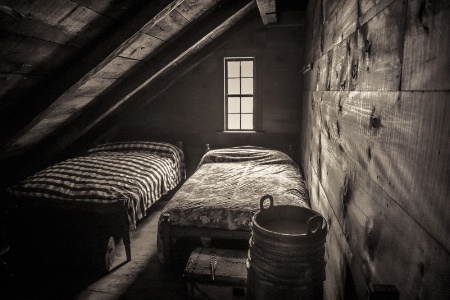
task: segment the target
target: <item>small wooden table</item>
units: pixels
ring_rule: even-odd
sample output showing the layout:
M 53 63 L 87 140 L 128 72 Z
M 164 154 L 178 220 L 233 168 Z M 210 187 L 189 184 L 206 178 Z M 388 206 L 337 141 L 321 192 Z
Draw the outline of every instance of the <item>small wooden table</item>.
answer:
M 245 299 L 246 295 L 247 275 L 246 261 L 247 259 L 247 251 L 210 248 L 204 248 L 198 247 L 191 254 L 188 261 L 183 275 L 186 281 L 186 285 L 189 299 Z

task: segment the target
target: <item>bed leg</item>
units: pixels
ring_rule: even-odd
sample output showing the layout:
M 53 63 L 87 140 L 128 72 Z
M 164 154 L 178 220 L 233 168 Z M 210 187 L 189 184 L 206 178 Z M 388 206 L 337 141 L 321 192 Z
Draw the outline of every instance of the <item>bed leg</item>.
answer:
M 171 241 L 170 234 L 170 215 L 168 214 L 164 214 L 163 217 L 163 223 L 162 221 L 161 226 L 162 240 L 163 246 L 164 264 L 166 268 L 169 268 L 171 263 L 170 248 L 171 244 L 170 239 Z
M 129 229 L 127 228 L 126 230 L 124 227 L 123 237 L 123 241 L 125 248 L 126 253 L 127 261 L 131 261 L 131 246 Z
M 126 253 L 127 261 L 131 261 L 131 248 L 130 243 L 131 245 L 130 234 L 130 227 L 128 221 L 128 216 L 126 207 L 125 202 L 120 204 L 122 207 L 121 211 L 122 227 L 122 234 L 123 242 L 125 249 Z

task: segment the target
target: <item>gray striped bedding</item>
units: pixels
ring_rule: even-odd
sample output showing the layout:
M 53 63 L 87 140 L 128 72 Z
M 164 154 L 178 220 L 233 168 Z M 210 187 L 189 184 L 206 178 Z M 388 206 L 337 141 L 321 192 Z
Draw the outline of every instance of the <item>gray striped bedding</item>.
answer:
M 113 203 L 124 199 L 127 205 L 128 219 L 131 228 L 135 227 L 137 221 L 144 217 L 147 209 L 163 195 L 175 187 L 185 176 L 185 172 L 183 152 L 178 148 L 168 143 L 148 142 L 121 142 L 104 144 L 91 149 L 85 155 L 66 160 L 51 166 L 27 178 L 18 184 L 9 188 L 8 191 L 14 196 L 39 199 L 44 198 L 62 201 L 69 201 L 99 203 Z

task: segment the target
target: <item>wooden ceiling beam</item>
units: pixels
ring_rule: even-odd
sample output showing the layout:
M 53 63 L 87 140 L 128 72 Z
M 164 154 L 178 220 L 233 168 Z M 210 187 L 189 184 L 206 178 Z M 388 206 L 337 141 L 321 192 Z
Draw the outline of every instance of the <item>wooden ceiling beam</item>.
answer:
M 17 137 L 34 127 L 40 119 L 39 115 L 44 112 L 47 108 L 63 94 L 69 92 L 74 91 L 84 84 L 90 77 L 105 66 L 121 52 L 139 37 L 140 30 L 144 27 L 147 28 L 151 26 L 167 15 L 185 0 L 178 0 L 146 1 L 140 0 L 130 12 L 126 14 L 120 22 L 116 24 L 114 28 L 110 28 L 109 34 L 104 34 L 102 39 L 86 48 L 81 55 L 73 59 L 71 63 L 58 71 L 55 74 L 47 83 L 40 87 L 41 92 L 33 96 L 33 104 L 26 108 L 28 109 L 21 112 L 21 118 L 12 123 L 9 131 Z M 5 146 L 5 150 L 14 143 L 15 137 Z
M 205 51 L 201 51 L 207 48 L 209 52 L 213 50 L 224 43 L 227 38 L 220 37 L 233 26 L 256 8 L 253 1 L 241 1 L 239 5 L 241 8 L 236 11 L 222 23 L 216 24 L 220 19 L 216 16 L 212 16 L 205 21 L 205 26 L 201 26 L 194 28 L 192 34 L 187 33 L 188 36 L 199 36 L 202 38 L 191 38 L 190 46 L 181 47 L 167 56 L 160 68 L 152 70 L 149 68 L 137 76 L 130 77 L 111 93 L 106 95 L 105 99 L 97 102 L 102 108 L 95 107 L 96 111 L 104 110 L 102 115 L 95 115 L 95 118 L 88 121 L 86 115 L 82 116 L 84 121 L 79 123 L 84 123 L 83 128 L 75 129 L 71 125 L 72 133 L 66 133 L 66 139 L 58 138 L 58 147 L 63 149 L 82 137 L 83 142 L 86 142 L 84 135 L 89 131 L 97 133 L 103 131 L 98 129 L 109 122 L 103 122 L 108 116 L 115 115 L 130 106 L 134 109 L 149 102 L 155 98 L 176 81 L 206 58 Z M 106 98 L 111 99 L 112 94 L 116 95 L 114 104 L 105 105 Z M 161 57 L 154 57 L 156 61 L 161 60 Z M 231 36 L 232 31 L 229 31 L 226 36 Z M 140 83 L 130 88 L 132 83 Z M 206 34 L 201 32 L 206 30 Z M 90 125 L 86 125 L 87 120 Z M 236 9 L 234 5 L 232 9 Z
M 268 25 L 270 24 L 277 23 L 276 6 L 276 0 L 256 0 L 257 5 L 260 12 L 261 18 L 264 25 Z
M 5 168 L 23 169 L 19 173 L 23 176 L 34 172 L 51 163 L 61 159 L 69 152 L 65 151 L 70 145 L 79 144 L 87 145 L 86 134 L 92 136 L 98 134 L 105 128 L 107 117 L 127 107 L 138 105 L 143 101 L 151 100 L 172 84 L 206 57 L 207 52 L 212 51 L 226 41 L 237 28 L 233 26 L 251 11 L 255 11 L 256 6 L 253 1 L 244 0 L 242 1 L 225 1 L 222 7 L 225 11 L 216 10 L 206 19 L 202 21 L 199 25 L 186 32 L 182 45 L 172 45 L 170 49 L 166 49 L 149 61 L 141 68 L 122 81 L 120 85 L 114 86 L 104 93 L 82 113 L 40 142 L 21 151 L 7 153 L 0 162 L 6 163 Z M 30 157 L 27 153 L 34 153 L 34 157 Z M 40 161 L 35 161 L 38 156 Z

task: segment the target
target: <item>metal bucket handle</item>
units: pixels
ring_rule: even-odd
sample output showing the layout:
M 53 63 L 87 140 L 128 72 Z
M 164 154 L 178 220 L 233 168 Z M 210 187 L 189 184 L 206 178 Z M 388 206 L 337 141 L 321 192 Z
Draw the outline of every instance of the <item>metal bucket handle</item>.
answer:
M 260 211 L 262 211 L 266 209 L 267 208 L 264 208 L 264 202 L 267 198 L 268 199 L 270 200 L 270 204 L 268 208 L 267 209 L 269 209 L 273 207 L 273 197 L 270 195 L 267 195 L 263 196 L 260 200 Z
M 307 235 L 315 234 L 319 233 L 322 229 L 323 222 L 323 218 L 321 215 L 317 214 L 308 219 L 307 224 Z

